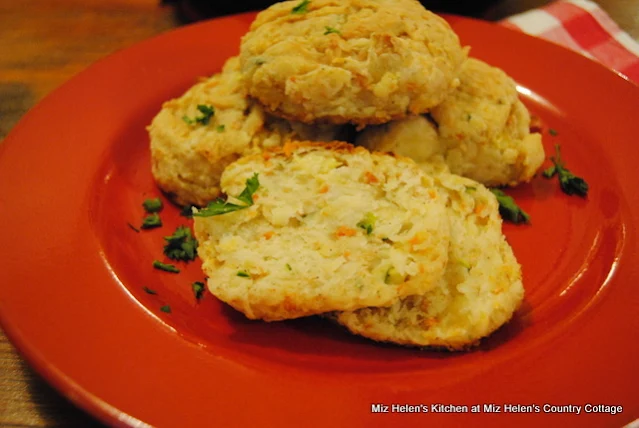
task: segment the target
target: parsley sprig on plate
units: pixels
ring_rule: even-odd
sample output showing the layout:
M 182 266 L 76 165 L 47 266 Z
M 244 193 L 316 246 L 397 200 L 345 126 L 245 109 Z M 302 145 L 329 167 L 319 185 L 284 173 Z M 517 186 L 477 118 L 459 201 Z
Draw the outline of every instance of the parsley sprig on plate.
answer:
M 140 227 L 142 229 L 150 229 L 160 227 L 162 226 L 162 222 L 161 219 L 157 213 L 153 213 L 144 217 L 142 224 Z
M 169 259 L 173 260 L 190 261 L 195 260 L 197 252 L 197 248 L 198 244 L 196 239 L 192 236 L 191 231 L 187 226 L 178 226 L 174 233 L 170 236 L 165 236 L 166 245 L 164 247 L 164 253 Z
M 530 223 L 530 217 L 524 210 L 519 207 L 512 197 L 505 194 L 501 189 L 489 189 L 496 197 L 499 204 L 499 210 L 500 214 L 504 220 L 517 224 L 526 223 Z
M 246 186 L 240 195 L 235 198 L 239 201 L 245 203 L 242 205 L 231 203 L 221 198 L 219 198 L 211 202 L 204 208 L 193 214 L 193 216 L 203 217 L 207 217 L 225 214 L 227 213 L 245 209 L 253 205 L 253 195 L 259 187 L 259 182 L 258 175 L 256 172 L 252 177 L 246 180 Z
M 558 176 L 561 189 L 565 193 L 569 195 L 576 195 L 586 198 L 589 188 L 589 187 L 586 181 L 582 178 L 575 175 L 569 170 L 565 166 L 563 159 L 561 157 L 561 153 L 559 144 L 555 144 L 555 150 L 556 154 L 550 158 L 554 166 L 549 167 L 543 172 L 543 176 L 549 179 L 556 175 Z

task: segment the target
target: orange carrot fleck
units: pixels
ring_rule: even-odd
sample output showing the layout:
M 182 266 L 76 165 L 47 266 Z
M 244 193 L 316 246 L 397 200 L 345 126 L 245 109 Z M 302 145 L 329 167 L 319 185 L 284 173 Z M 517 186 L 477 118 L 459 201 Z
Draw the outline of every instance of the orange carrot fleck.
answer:
M 286 142 L 283 147 L 282 150 L 284 154 L 286 157 L 290 157 L 295 149 L 298 147 L 298 144 L 291 142 Z
M 345 226 L 340 226 L 337 230 L 336 234 L 338 237 L 343 236 L 353 236 L 356 234 L 356 230 Z
M 413 245 L 422 244 L 420 243 L 424 242 L 425 238 L 424 234 L 422 232 L 418 232 L 414 237 L 410 239 L 409 243 Z
M 271 238 L 274 234 L 274 232 L 273 231 L 269 231 L 265 233 L 262 235 L 266 238 L 264 239 L 270 240 Z
M 329 186 L 326 184 L 324 185 L 319 189 L 319 193 L 322 194 L 327 193 L 329 189 Z
M 369 184 L 371 183 L 375 183 L 379 181 L 377 177 L 369 171 L 366 171 L 365 176 L 365 182 Z
M 421 323 L 424 328 L 428 329 L 428 328 L 436 326 L 438 323 L 438 321 L 434 318 L 431 317 L 424 320 Z

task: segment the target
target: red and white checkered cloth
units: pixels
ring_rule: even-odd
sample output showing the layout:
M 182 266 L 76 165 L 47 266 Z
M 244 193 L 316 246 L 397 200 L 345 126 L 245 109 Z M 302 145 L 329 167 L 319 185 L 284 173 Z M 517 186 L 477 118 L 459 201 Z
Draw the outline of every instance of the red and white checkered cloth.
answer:
M 618 26 L 596 3 L 588 0 L 561 0 L 552 3 L 542 8 L 533 10 L 506 18 L 501 24 L 556 43 L 580 53 L 601 63 L 639 84 L 639 44 L 623 31 Z

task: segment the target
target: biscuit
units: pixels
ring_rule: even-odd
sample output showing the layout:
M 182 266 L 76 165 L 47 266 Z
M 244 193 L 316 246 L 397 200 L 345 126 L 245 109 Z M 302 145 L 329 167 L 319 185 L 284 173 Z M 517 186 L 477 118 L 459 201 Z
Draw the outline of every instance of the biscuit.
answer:
M 192 87 L 181 97 L 165 102 L 148 128 L 152 161 L 152 172 L 158 186 L 175 202 L 181 205 L 203 205 L 220 195 L 220 177 L 225 167 L 243 155 L 258 152 L 263 148 L 277 146 L 292 138 L 331 141 L 340 133 L 340 127 L 327 125 L 311 127 L 305 124 L 290 122 L 266 114 L 261 107 L 248 100 L 239 70 L 239 60 L 235 56 L 227 61 L 222 72 L 204 80 Z M 203 113 L 197 110 L 198 105 L 214 107 L 214 114 L 204 123 L 198 123 L 195 119 L 203 117 Z
M 544 151 L 539 133 L 529 133 L 530 117 L 527 109 L 519 99 L 514 81 L 500 69 L 475 59 L 470 59 L 464 64 L 460 77 L 461 85 L 442 103 L 431 111 L 431 116 L 438 125 L 439 135 L 446 148 L 445 155 L 446 161 L 452 172 L 478 181 L 488 186 L 511 185 L 529 181 L 544 161 Z
M 450 223 L 451 242 L 446 270 L 438 286 L 423 294 L 400 299 L 387 308 L 369 308 L 333 314 L 333 318 L 353 333 L 378 341 L 398 343 L 403 345 L 461 350 L 469 348 L 507 322 L 521 303 L 524 295 L 520 267 L 502 233 L 497 201 L 490 191 L 480 184 L 465 178 L 448 174 L 437 175 L 436 180 L 446 199 Z
M 501 70 L 475 59 L 468 59 L 462 68 L 461 85 L 441 104 L 431 111 L 430 116 L 420 115 L 382 125 L 366 127 L 356 138 L 356 143 L 372 150 L 389 151 L 412 158 L 429 170 L 442 171 L 442 159 L 452 173 L 468 177 L 488 186 L 514 185 L 530 180 L 544 161 L 544 151 L 539 133 L 529 133 L 530 115 L 518 96 L 514 82 Z
M 435 286 L 443 274 L 448 252 L 449 228 L 442 197 L 434 187 L 433 179 L 421 171 L 412 160 L 369 151 L 344 143 L 288 143 L 281 148 L 242 158 L 228 166 L 221 177 L 222 189 L 229 195 L 241 195 L 248 178 L 258 173 L 259 185 L 254 197 L 255 203 L 246 209 L 211 217 L 195 217 L 194 228 L 199 244 L 198 250 L 211 293 L 252 319 L 279 320 L 339 310 L 351 310 L 371 306 L 388 306 L 401 297 L 424 292 Z
M 305 5 L 305 13 L 295 13 L 293 8 L 300 5 L 300 1 L 287 1 L 275 4 L 259 14 L 242 40 L 240 54 L 242 71 L 246 78 L 249 93 L 275 115 L 304 122 L 353 123 L 359 125 L 382 123 L 427 111 L 442 101 L 458 83 L 457 75 L 467 53 L 446 21 L 427 10 L 416 0 L 313 0 Z

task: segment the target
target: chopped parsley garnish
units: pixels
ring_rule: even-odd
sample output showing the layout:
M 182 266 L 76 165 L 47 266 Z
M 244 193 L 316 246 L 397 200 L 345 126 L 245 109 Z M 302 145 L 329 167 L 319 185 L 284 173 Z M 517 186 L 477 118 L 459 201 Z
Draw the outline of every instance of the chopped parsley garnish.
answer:
M 188 218 L 192 218 L 193 214 L 193 205 L 187 205 L 183 207 L 180 212 L 180 215 Z
M 477 189 L 476 187 L 470 186 L 465 186 L 465 188 L 466 192 L 471 193 L 475 192 Z
M 127 222 L 128 227 L 130 228 L 137 233 L 140 233 L 140 229 L 139 229 L 131 224 L 132 223 Z
M 463 259 L 458 259 L 458 264 L 465 268 L 469 271 L 471 268 L 471 266 L 469 262 Z
M 142 204 L 144 208 L 147 213 L 156 213 L 161 211 L 163 207 L 162 199 L 158 198 L 154 198 L 152 199 L 146 199 Z
M 362 229 L 366 232 L 367 235 L 370 235 L 373 231 L 376 219 L 375 215 L 373 213 L 369 212 L 370 213 L 366 213 L 364 217 L 361 221 L 356 224 L 356 226 Z
M 181 118 L 188 124 L 191 125 L 197 124 L 208 125 L 211 118 L 215 115 L 215 110 L 213 106 L 205 105 L 197 105 L 197 109 L 202 115 L 194 118 L 190 118 L 186 115 Z
M 161 262 L 157 260 L 153 260 L 153 267 L 157 269 L 172 273 L 178 273 L 181 271 L 177 267 L 171 264 L 166 264 Z
M 192 287 L 196 300 L 200 300 L 205 290 L 205 286 L 203 282 L 202 282 L 197 281 L 192 284 Z
M 403 275 L 401 275 L 392 265 L 387 271 L 385 275 L 384 282 L 387 284 L 398 284 L 403 283 L 405 279 Z
M 530 216 L 518 206 L 512 197 L 508 196 L 501 190 L 492 188 L 490 190 L 496 197 L 499 204 L 499 210 L 500 214 L 504 220 L 517 224 L 524 223 L 530 223 Z
M 291 9 L 291 14 L 303 14 L 308 12 L 308 5 L 310 4 L 310 0 L 302 0 L 300 3 Z
M 258 174 L 256 172 L 252 177 L 246 180 L 246 187 L 236 199 L 244 203 L 246 205 L 239 205 L 231 203 L 219 198 L 211 202 L 204 208 L 193 214 L 193 216 L 204 217 L 214 216 L 245 209 L 253 205 L 253 194 L 255 193 L 259 186 Z
M 171 309 L 169 305 L 165 305 L 161 307 L 160 306 L 160 310 L 163 312 L 167 313 L 171 313 Z
M 143 290 L 147 293 L 151 295 L 157 295 L 157 293 L 156 291 L 151 289 L 147 287 L 143 287 Z
M 333 27 L 327 26 L 325 26 L 325 30 L 324 35 L 332 34 L 332 33 L 336 34 L 341 35 L 341 31 Z
M 243 270 L 239 271 L 237 273 L 238 278 L 239 277 L 250 278 L 250 274 L 247 272 Z
M 548 131 L 551 136 L 557 136 L 558 134 L 558 132 L 554 129 L 550 128 Z
M 144 218 L 141 227 L 141 229 L 148 229 L 160 227 L 162 226 L 162 222 L 158 214 L 156 213 L 152 213 Z
M 560 186 L 563 192 L 569 195 L 575 194 L 585 198 L 587 195 L 589 188 L 588 184 L 583 178 L 576 176 L 564 166 L 564 162 L 561 157 L 560 147 L 557 143 L 555 146 L 556 155 L 550 158 L 554 165 L 550 167 L 543 172 L 543 176 L 546 178 L 551 178 L 555 175 L 558 175 Z
M 291 265 L 287 263 L 285 266 L 286 266 L 287 270 L 292 271 L 292 269 Z
M 457 259 L 457 263 L 464 268 L 466 268 L 466 270 L 470 270 L 471 266 L 472 267 L 468 261 L 469 260 L 461 259 Z
M 236 198 L 243 202 L 244 202 L 248 205 L 253 205 L 253 200 L 252 196 L 258 188 L 259 186 L 258 174 L 254 172 L 254 175 L 246 181 L 246 186 L 242 193 Z
M 198 241 L 192 236 L 191 231 L 187 226 L 178 226 L 174 233 L 170 236 L 165 236 L 166 245 L 164 247 L 164 254 L 169 258 L 173 260 L 190 261 L 195 260 L 197 252 Z
M 226 125 L 222 124 L 216 127 L 217 132 L 221 132 L 220 133 L 225 131 L 225 126 Z

